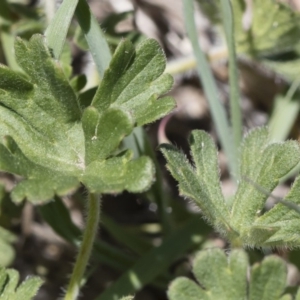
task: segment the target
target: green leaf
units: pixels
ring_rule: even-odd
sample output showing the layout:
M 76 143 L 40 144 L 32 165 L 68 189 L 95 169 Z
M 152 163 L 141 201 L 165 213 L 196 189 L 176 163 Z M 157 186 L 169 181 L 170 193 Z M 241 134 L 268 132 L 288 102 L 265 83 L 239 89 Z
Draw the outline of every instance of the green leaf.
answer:
M 102 160 L 109 156 L 118 146 L 123 138 L 133 130 L 133 120 L 129 114 L 117 108 L 109 108 L 101 115 L 95 107 L 88 107 L 85 111 L 82 118 L 83 128 L 86 137 L 85 146 L 86 147 L 85 160 L 88 164 L 98 159 Z M 100 129 L 105 128 L 105 131 Z
M 267 245 L 274 245 L 284 240 L 285 246 L 290 246 L 299 245 L 300 239 L 298 233 L 300 228 L 299 219 L 299 213 L 285 205 L 281 203 L 277 203 L 272 209 L 256 220 L 256 224 L 260 226 L 267 226 L 266 225 L 274 227 L 279 227 L 275 234 L 270 237 L 267 242 Z M 285 201 L 289 201 L 289 203 L 294 203 L 298 205 L 300 204 L 299 198 L 300 188 L 300 176 L 295 181 L 290 191 L 286 197 L 285 196 Z
M 122 45 L 126 44 L 134 54 L 135 50 L 130 42 L 124 41 L 116 52 L 109 68 L 106 72 L 97 93 L 102 96 L 101 100 L 110 99 L 110 103 L 104 107 L 97 102 L 83 109 L 72 86 L 66 76 L 60 63 L 53 59 L 43 37 L 35 34 L 28 43 L 18 38 L 15 45 L 16 59 L 26 75 L 15 72 L 4 66 L 0 66 L 0 170 L 19 175 L 26 179 L 17 185 L 12 193 L 13 200 L 19 202 L 25 198 L 36 203 L 50 200 L 55 194 L 64 195 L 76 189 L 81 181 L 91 190 L 100 193 L 120 192 L 124 190 L 139 192 L 143 191 L 151 185 L 154 174 L 154 168 L 150 159 L 144 156 L 134 160 L 129 152 L 117 155 L 115 153 L 122 139 L 132 131 L 135 123 L 139 123 L 142 118 L 144 123 L 153 121 L 169 112 L 174 107 L 174 100 L 166 99 L 156 100 L 156 93 L 168 90 L 170 86 L 162 88 L 163 78 L 170 78 L 166 74 L 151 82 L 146 78 L 134 73 L 138 80 L 134 81 L 131 68 L 118 69 L 124 63 Z M 165 65 L 165 59 L 157 43 L 151 40 L 147 49 L 147 56 L 137 51 L 130 60 L 131 66 L 148 65 L 162 73 Z M 143 88 L 143 94 L 133 96 L 124 85 L 118 86 L 119 98 L 110 98 L 115 83 L 128 83 L 133 80 L 134 84 L 140 84 Z
M 153 164 L 149 158 L 145 157 L 141 157 L 135 160 L 131 160 L 133 155 L 131 151 L 128 151 L 117 157 L 105 160 L 104 162 L 96 161 L 92 163 L 87 167 L 83 176 L 82 177 L 82 181 L 89 189 L 93 193 L 118 193 L 125 189 L 131 192 L 140 192 L 149 188 L 152 181 L 148 179 L 152 179 L 154 175 L 154 169 Z
M 2 227 L 0 227 L 0 267 L 6 267 L 10 265 L 11 265 L 15 258 L 15 250 L 12 244 L 12 243 L 16 242 L 17 238 L 14 234 Z
M 190 164 L 183 154 L 174 147 L 170 145 L 162 145 L 161 149 L 168 162 L 167 167 L 176 180 L 179 182 L 179 186 L 180 194 L 188 197 L 194 200 L 201 208 L 206 217 L 211 224 L 216 226 L 220 230 L 226 232 L 229 227 L 227 221 L 229 218 L 229 211 L 225 204 L 225 200 L 222 194 L 219 178 L 219 171 L 217 161 L 216 150 L 212 140 L 205 132 L 199 131 L 193 131 L 190 140 L 191 147 L 195 169 Z
M 173 80 L 169 74 L 163 74 L 166 65 L 165 60 L 165 56 L 158 43 L 154 40 L 149 39 L 141 43 L 135 50 L 131 42 L 124 40 L 120 43 L 111 62 L 109 69 L 107 70 L 91 104 L 96 107 L 100 112 L 110 106 L 121 108 L 131 114 L 136 121 L 138 126 L 155 121 L 160 118 L 175 107 L 175 103 L 173 99 L 169 97 L 157 100 L 158 96 L 167 92 L 172 88 Z
M 210 249 L 199 252 L 194 261 L 193 266 L 193 270 L 197 283 L 189 279 L 181 277 L 174 280 L 169 288 L 168 295 L 170 300 L 179 300 L 183 299 L 190 300 L 219 300 L 224 299 L 237 300 L 241 299 L 256 300 L 280 300 L 285 288 L 287 274 L 285 263 L 279 258 L 275 256 L 270 256 L 264 259 L 261 264 L 256 264 L 251 270 L 250 282 L 248 287 L 247 281 L 248 258 L 244 250 L 233 250 L 227 257 L 221 249 Z
M 260 61 L 265 68 L 270 69 L 289 82 L 292 82 L 298 78 L 298 71 L 300 62 L 298 37 L 300 32 L 300 13 L 282 1 L 274 0 L 264 0 L 266 1 L 252 0 L 247 2 L 243 0 L 231 0 L 233 10 L 235 23 L 236 51 L 240 53 L 245 53 Z M 198 0 L 200 7 L 213 23 L 220 23 L 221 5 L 225 1 L 212 1 L 208 3 Z M 264 18 L 267 14 L 268 19 Z M 227 16 L 226 21 L 230 20 Z
M 287 275 L 285 263 L 279 258 L 275 256 L 270 256 L 265 258 L 262 264 L 253 266 L 251 272 L 251 280 L 249 290 L 249 300 L 254 300 L 259 299 L 266 300 L 279 299 L 283 292 L 285 288 Z
M 300 160 L 300 147 L 296 141 L 289 141 L 282 143 L 270 142 L 268 130 L 264 128 L 259 128 L 252 131 L 245 137 L 241 147 L 240 162 L 240 173 L 242 179 L 239 183 L 232 202 L 226 202 L 221 192 L 217 162 L 216 150 L 212 140 L 205 132 L 193 131 L 190 141 L 193 162 L 193 166 L 178 149 L 167 144 L 160 147 L 167 160 L 167 166 L 173 176 L 179 183 L 179 189 L 181 194 L 194 200 L 201 210 L 205 218 L 224 236 L 235 246 L 248 245 L 253 247 L 270 246 L 299 246 L 300 240 L 298 236 L 300 220 L 298 209 L 300 190 L 300 176 L 295 182 L 287 197 L 266 213 L 262 214 L 268 196 L 278 184 L 280 179 L 296 166 Z
M 25 300 L 31 300 L 36 294 L 43 282 L 40 278 L 35 276 L 28 278 L 24 281 L 18 286 L 19 280 L 19 274 L 16 270 L 10 269 L 6 269 L 0 268 L 0 299 L 9 300 L 16 300 L 20 299 Z
M 300 33 L 300 14 L 293 10 L 289 7 L 279 1 L 267 0 L 262 1 L 258 0 L 251 1 L 252 5 L 248 4 L 248 8 L 245 1 L 241 0 L 232 0 L 235 19 L 236 39 L 238 51 L 250 53 L 255 55 L 272 54 L 287 51 L 295 47 L 295 42 L 298 41 L 298 37 Z M 243 24 L 243 18 L 248 15 L 248 25 Z M 266 14 L 269 17 L 266 19 Z
M 262 129 L 254 130 L 248 134 L 241 148 L 241 176 L 247 177 L 239 185 L 234 198 L 231 213 L 233 227 L 238 229 L 241 225 L 246 227 L 255 221 L 262 210 L 268 197 L 268 193 L 271 193 L 278 183 L 281 178 L 296 166 L 300 159 L 300 153 L 299 144 L 295 141 L 290 141 L 283 143 L 269 143 L 267 130 L 264 128 Z M 267 193 L 262 193 L 255 185 L 262 187 Z M 250 179 L 256 185 L 249 183 L 247 179 Z

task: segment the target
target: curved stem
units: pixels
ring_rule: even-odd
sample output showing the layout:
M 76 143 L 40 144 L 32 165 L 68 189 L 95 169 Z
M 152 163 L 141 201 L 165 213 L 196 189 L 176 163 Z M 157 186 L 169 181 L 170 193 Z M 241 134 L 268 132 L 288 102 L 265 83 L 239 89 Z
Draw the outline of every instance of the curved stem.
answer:
M 73 271 L 67 290 L 64 300 L 76 300 L 79 293 L 80 288 L 80 284 L 90 257 L 92 249 L 97 232 L 99 222 L 100 208 L 100 197 L 90 192 L 88 200 L 87 217 L 86 226 L 84 231 L 83 238 Z

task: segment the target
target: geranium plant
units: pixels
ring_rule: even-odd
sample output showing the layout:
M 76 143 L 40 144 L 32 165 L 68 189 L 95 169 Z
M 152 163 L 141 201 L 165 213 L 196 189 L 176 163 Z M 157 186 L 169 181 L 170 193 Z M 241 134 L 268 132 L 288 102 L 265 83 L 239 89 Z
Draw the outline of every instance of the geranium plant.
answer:
M 15 52 L 16 60 L 22 72 L 14 71 L 3 65 L 0 68 L 0 134 L 1 138 L 0 151 L 0 170 L 21 176 L 22 180 L 15 186 L 11 194 L 13 201 L 19 202 L 25 199 L 35 204 L 41 204 L 51 200 L 56 195 L 65 195 L 73 191 L 82 183 L 89 192 L 87 222 L 84 236 L 65 299 L 75 299 L 78 295 L 80 283 L 90 255 L 99 222 L 101 193 L 119 193 L 125 190 L 132 192 L 142 192 L 149 188 L 154 179 L 154 167 L 150 158 L 143 156 L 133 160 L 133 155 L 131 150 L 118 151 L 118 147 L 123 138 L 131 133 L 134 127 L 143 125 L 159 119 L 174 108 L 174 100 L 169 97 L 158 99 L 159 96 L 169 91 L 172 86 L 173 80 L 171 76 L 163 73 L 165 68 L 165 56 L 158 43 L 153 40 L 146 40 L 135 49 L 131 42 L 123 40 L 117 48 L 96 92 L 89 106 L 81 103 L 74 90 L 59 61 L 55 59 L 47 41 L 42 35 L 34 35 L 28 42 L 18 38 L 15 43 Z

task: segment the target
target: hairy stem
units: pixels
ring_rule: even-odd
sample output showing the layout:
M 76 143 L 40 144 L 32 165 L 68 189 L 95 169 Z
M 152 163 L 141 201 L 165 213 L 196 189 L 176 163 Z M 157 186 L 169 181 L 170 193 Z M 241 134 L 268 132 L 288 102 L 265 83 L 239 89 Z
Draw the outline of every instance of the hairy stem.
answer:
M 97 194 L 90 193 L 89 196 L 88 201 L 87 216 L 86 227 L 84 231 L 83 238 L 73 271 L 67 290 L 64 300 L 73 300 L 77 299 L 79 293 L 81 281 L 88 263 L 96 235 L 99 222 L 100 208 L 100 198 Z

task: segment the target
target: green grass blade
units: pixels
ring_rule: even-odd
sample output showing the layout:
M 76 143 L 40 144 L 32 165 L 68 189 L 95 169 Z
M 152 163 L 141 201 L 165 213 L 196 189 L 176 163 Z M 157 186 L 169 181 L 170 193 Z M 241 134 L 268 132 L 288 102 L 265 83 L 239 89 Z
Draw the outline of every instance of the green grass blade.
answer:
M 193 0 L 184 0 L 183 3 L 184 12 L 184 16 L 186 27 L 187 32 L 192 44 L 194 52 L 197 62 L 197 68 L 199 76 L 202 82 L 204 91 L 209 103 L 213 120 L 222 146 L 226 155 L 227 155 L 230 170 L 233 176 L 238 175 L 237 166 L 236 148 L 232 142 L 232 134 L 228 122 L 224 108 L 222 107 L 219 94 L 218 89 L 211 70 L 204 53 L 200 47 L 198 41 L 198 37 L 195 22 L 194 15 L 194 11 Z
M 299 97 L 299 93 L 295 95 L 296 92 L 300 84 L 300 80 L 293 81 L 293 83 L 288 92 L 286 96 L 278 95 L 275 100 L 275 105 L 271 117 L 269 121 L 270 136 L 271 140 L 278 141 L 284 141 L 288 136 L 297 118 L 299 112 L 300 106 Z
M 139 290 L 144 286 L 149 283 L 160 274 L 169 267 L 170 264 L 186 251 L 197 246 L 203 242 L 203 236 L 198 232 L 200 227 L 202 232 L 208 230 L 208 226 L 197 216 L 190 219 L 187 224 L 166 238 L 160 246 L 152 249 L 138 260 L 135 265 L 120 277 L 111 287 L 104 291 L 105 292 L 95 299 L 98 300 L 104 300 L 109 299 L 114 300 L 118 300 L 122 295 L 131 294 Z
M 14 49 L 14 45 L 15 37 L 10 31 L 8 27 L 4 28 L 1 28 L 0 31 L 0 37 L 3 50 L 5 57 L 6 62 L 8 66 L 12 69 L 17 71 L 21 71 L 21 69 L 17 63 L 13 49 Z
M 95 17 L 92 15 L 88 5 L 85 0 L 79 0 L 77 8 L 75 12 L 77 19 L 82 30 L 86 38 L 91 53 L 98 70 L 100 76 L 102 77 L 105 71 L 109 65 L 111 58 L 111 54 L 110 50 L 103 33 Z
M 242 119 L 240 105 L 240 98 L 238 74 L 236 52 L 235 46 L 234 27 L 234 18 L 231 4 L 230 0 L 221 1 L 221 5 L 223 20 L 223 25 L 225 32 L 227 43 L 229 58 L 229 73 L 230 95 L 230 101 L 231 121 L 233 136 L 235 147 L 237 150 L 240 145 L 242 138 Z
M 64 0 L 55 14 L 48 27 L 46 30 L 45 35 L 47 40 L 48 46 L 52 49 L 54 57 L 57 59 L 59 59 L 63 49 L 69 27 L 75 11 L 78 1 L 79 0 Z

